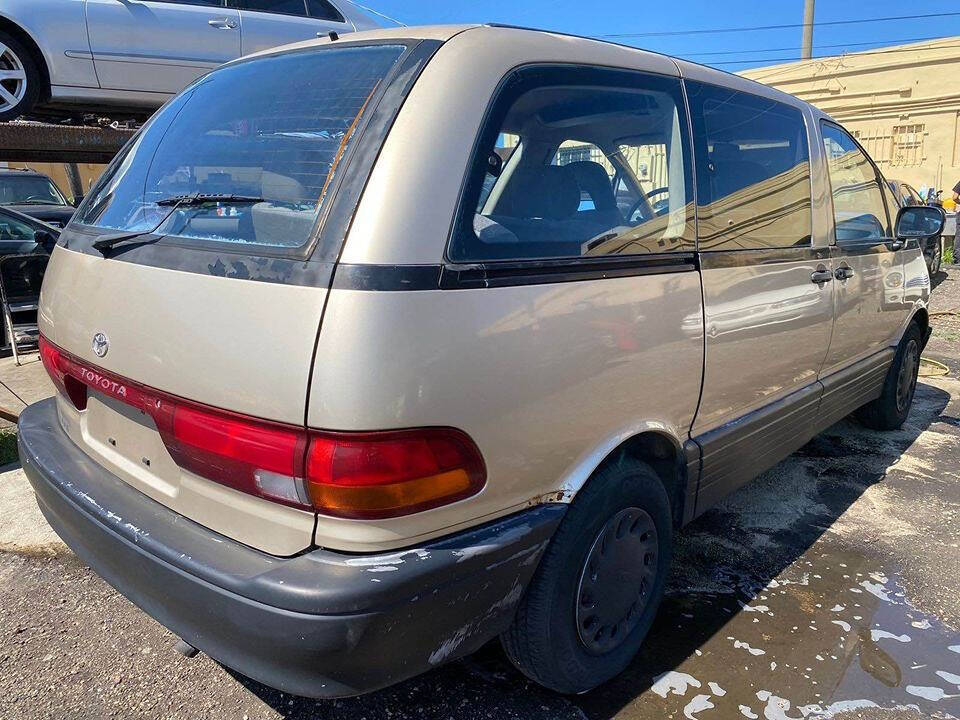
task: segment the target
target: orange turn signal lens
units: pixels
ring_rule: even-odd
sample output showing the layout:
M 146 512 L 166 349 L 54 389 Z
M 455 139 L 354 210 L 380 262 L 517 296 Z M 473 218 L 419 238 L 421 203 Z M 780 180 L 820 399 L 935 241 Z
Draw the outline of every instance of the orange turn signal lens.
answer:
M 322 513 L 347 518 L 386 518 L 413 513 L 454 502 L 480 492 L 485 483 L 486 469 L 478 449 L 466 433 L 450 428 L 425 428 L 421 429 L 368 433 L 316 433 L 312 436 L 307 456 L 306 481 L 311 504 Z

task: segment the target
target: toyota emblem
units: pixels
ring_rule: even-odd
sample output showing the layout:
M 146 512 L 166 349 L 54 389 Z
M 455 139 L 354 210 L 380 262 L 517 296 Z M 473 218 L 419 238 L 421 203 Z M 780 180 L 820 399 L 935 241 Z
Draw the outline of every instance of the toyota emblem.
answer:
M 106 335 L 102 332 L 98 332 L 93 336 L 92 343 L 92 349 L 97 356 L 102 358 L 107 354 L 109 347 L 109 341 Z

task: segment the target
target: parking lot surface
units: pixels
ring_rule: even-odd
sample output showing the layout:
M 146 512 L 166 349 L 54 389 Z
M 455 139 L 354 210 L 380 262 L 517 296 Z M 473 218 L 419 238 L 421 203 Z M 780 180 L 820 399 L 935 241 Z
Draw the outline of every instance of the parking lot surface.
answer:
M 960 717 L 960 381 L 960 305 L 960 269 L 938 275 L 931 308 L 936 329 L 925 355 L 948 366 L 951 375 L 922 378 L 908 423 L 899 432 L 877 433 L 843 420 L 680 533 L 668 594 L 643 652 L 622 676 L 586 694 L 567 698 L 543 690 L 513 670 L 495 642 L 475 655 L 384 691 L 358 699 L 314 701 L 288 696 L 232 674 L 203 655 L 189 661 L 171 650 L 176 639 L 85 568 L 46 526 L 18 467 L 0 468 L 0 717 L 7 718 L 498 718 L 761 718 L 772 720 L 831 717 L 872 719 Z

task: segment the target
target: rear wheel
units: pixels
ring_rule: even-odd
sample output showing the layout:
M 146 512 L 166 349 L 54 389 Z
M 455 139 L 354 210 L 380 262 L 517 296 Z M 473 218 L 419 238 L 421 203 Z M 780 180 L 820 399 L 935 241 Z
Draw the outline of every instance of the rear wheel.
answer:
M 0 121 L 12 120 L 31 111 L 41 97 L 41 75 L 35 59 L 23 44 L 16 38 L 7 33 L 0 31 Z
M 878 430 L 894 430 L 900 428 L 907 418 L 914 396 L 919 370 L 922 336 L 919 326 L 915 323 L 911 323 L 899 345 L 893 361 L 888 371 L 880 397 L 857 410 L 858 417 L 865 426 Z
M 625 457 L 598 471 L 576 498 L 550 544 L 519 607 L 514 622 L 501 639 L 508 657 L 521 671 L 537 683 L 559 692 L 576 693 L 591 689 L 622 671 L 638 651 L 654 620 L 662 596 L 672 554 L 672 523 L 668 496 L 657 474 L 646 464 Z

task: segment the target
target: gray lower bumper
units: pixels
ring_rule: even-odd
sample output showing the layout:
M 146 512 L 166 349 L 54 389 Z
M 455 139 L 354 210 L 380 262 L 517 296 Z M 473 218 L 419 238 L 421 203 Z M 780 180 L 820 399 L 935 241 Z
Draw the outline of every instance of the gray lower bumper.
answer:
M 545 505 L 412 549 L 377 555 L 353 555 L 317 549 L 292 558 L 272 557 L 207 530 L 135 490 L 88 457 L 62 432 L 53 399 L 30 406 L 19 417 L 20 456 L 41 510 L 53 528 L 84 562 L 139 607 L 195 647 L 244 675 L 290 693 L 315 697 L 336 697 L 372 691 L 418 674 L 445 660 L 468 654 L 506 629 L 544 548 L 565 512 L 566 505 Z

